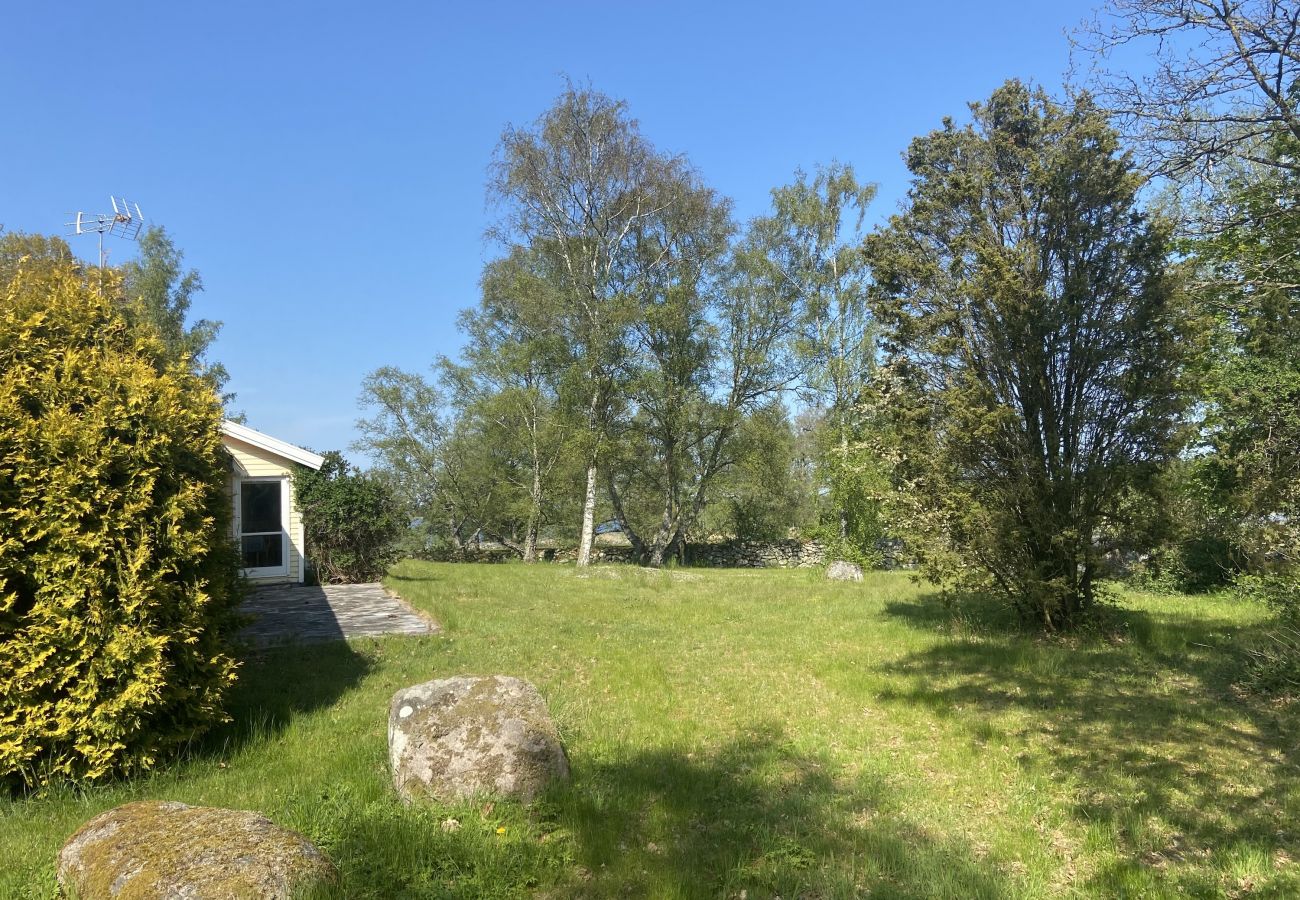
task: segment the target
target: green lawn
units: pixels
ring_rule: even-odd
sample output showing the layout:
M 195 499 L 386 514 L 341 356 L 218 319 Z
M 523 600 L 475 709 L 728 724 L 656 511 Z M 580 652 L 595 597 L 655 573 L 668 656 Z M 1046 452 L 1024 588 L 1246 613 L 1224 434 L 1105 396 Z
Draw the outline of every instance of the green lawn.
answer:
M 954 617 L 903 574 L 872 573 L 862 585 L 825 583 L 817 572 L 679 571 L 597 568 L 584 578 L 571 567 L 403 563 L 388 583 L 444 625 L 442 636 L 312 646 L 248 660 L 234 702 L 235 722 L 166 774 L 107 787 L 0 804 L 0 896 L 52 896 L 54 854 L 84 819 L 128 799 L 157 798 L 258 810 L 314 839 L 340 865 L 343 897 L 796 897 L 1291 896 L 1300 892 L 1300 750 L 1291 709 L 1240 696 L 1232 689 L 1235 635 L 1257 627 L 1263 613 L 1225 597 L 1193 598 L 1125 594 L 1112 635 L 1059 641 L 1009 631 L 978 610 Z M 574 782 L 529 809 L 505 802 L 407 809 L 394 799 L 388 781 L 385 734 L 388 699 L 401 686 L 456 673 L 506 673 L 532 679 L 548 699 L 570 752 Z

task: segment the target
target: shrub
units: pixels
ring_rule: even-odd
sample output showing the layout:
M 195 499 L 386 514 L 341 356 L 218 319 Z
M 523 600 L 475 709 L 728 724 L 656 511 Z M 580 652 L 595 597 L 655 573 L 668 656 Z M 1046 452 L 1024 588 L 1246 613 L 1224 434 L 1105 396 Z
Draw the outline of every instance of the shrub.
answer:
M 1262 633 L 1247 640 L 1244 646 L 1246 657 L 1246 685 L 1261 693 L 1293 695 L 1300 694 L 1300 578 L 1294 573 L 1269 573 L 1239 576 L 1236 582 L 1237 593 L 1244 599 L 1264 604 L 1274 612 L 1275 616 Z
M 187 370 L 183 362 L 166 363 L 157 335 L 125 324 L 110 275 L 103 290 L 91 290 L 70 264 L 20 269 L 3 291 L 0 307 L 0 783 L 32 786 L 61 776 L 84 781 L 146 768 L 223 717 L 222 702 L 238 665 L 225 649 L 242 587 L 230 533 L 229 470 L 220 438 L 221 406 L 210 387 Z
M 394 494 L 385 483 L 353 470 L 337 450 L 325 453 L 325 462 L 319 471 L 303 470 L 295 476 L 295 492 L 305 527 L 307 556 L 313 561 L 320 580 L 335 583 L 352 583 L 379 580 L 400 554 L 399 543 L 406 529 L 407 521 Z

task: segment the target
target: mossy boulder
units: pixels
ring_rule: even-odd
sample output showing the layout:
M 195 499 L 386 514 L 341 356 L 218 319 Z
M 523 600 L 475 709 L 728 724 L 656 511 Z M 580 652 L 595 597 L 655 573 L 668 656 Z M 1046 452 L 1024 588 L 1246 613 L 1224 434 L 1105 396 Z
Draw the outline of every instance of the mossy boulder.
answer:
M 192 807 L 181 803 L 148 801 L 124 804 L 91 819 L 69 839 L 58 855 L 58 880 L 63 890 L 83 900 L 152 900 L 156 898 L 181 898 L 223 900 L 236 897 L 287 898 L 334 883 L 338 874 L 327 858 L 301 834 L 279 827 L 258 813 L 207 807 Z
M 543 697 L 530 682 L 507 676 L 462 676 L 432 681 L 401 690 L 392 699 L 389 718 L 389 752 L 395 788 L 406 801 L 428 798 L 448 802 L 485 794 L 532 800 L 552 782 L 570 778 L 567 757 Z

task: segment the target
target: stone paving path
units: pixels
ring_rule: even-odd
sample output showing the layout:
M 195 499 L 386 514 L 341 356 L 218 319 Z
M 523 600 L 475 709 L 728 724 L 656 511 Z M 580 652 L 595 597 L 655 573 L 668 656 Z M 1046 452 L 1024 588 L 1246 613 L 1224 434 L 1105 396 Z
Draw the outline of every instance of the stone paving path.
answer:
M 241 636 L 257 644 L 340 640 L 354 637 L 393 634 L 430 634 L 438 630 L 436 625 L 377 583 L 369 584 L 309 586 L 295 585 L 278 585 L 253 590 L 240 610 L 256 618 L 242 630 Z

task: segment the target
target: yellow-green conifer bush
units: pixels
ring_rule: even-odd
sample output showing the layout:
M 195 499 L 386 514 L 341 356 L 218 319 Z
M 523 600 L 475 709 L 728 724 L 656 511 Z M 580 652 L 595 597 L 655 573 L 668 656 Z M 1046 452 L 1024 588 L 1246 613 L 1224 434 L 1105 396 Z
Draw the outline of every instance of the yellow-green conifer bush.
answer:
M 178 362 L 167 362 L 157 335 L 125 322 L 111 282 L 100 295 L 71 264 L 40 271 L 23 269 L 0 292 L 0 782 L 30 786 L 59 778 L 86 780 L 145 769 L 222 717 L 222 699 L 237 666 L 227 647 L 241 585 L 230 535 L 229 469 L 220 440 L 221 407 L 211 387 Z

